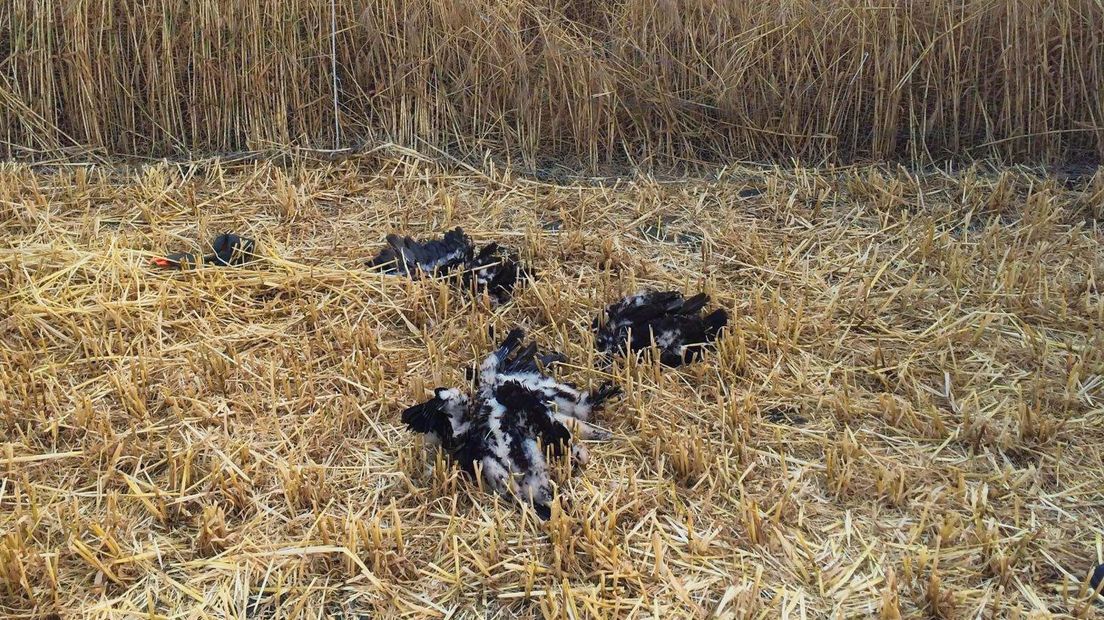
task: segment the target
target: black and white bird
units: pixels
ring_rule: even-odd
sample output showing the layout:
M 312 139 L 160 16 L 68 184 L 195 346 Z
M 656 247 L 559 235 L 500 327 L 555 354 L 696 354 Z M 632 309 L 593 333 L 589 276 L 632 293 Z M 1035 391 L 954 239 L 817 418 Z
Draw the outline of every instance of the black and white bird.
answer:
M 473 288 L 477 292 L 486 291 L 494 302 L 503 303 L 509 299 L 518 281 L 529 275 L 516 253 L 495 243 L 489 244 L 477 252 L 475 245 L 461 227 L 445 233 L 444 238 L 421 242 L 416 241 L 410 237 L 391 234 L 386 237 L 387 246 L 367 264 L 370 268 L 381 269 L 387 273 L 416 277 L 421 276 L 440 277 L 459 272 L 463 274 L 462 281 L 466 288 Z
M 490 243 L 482 248 L 465 267 L 464 280 L 465 286 L 479 292 L 486 291 L 493 301 L 500 304 L 508 300 L 518 281 L 532 275 L 522 264 L 516 252 L 503 247 L 496 243 Z
M 700 313 L 709 301 L 709 295 L 700 294 L 687 298 L 677 291 L 647 291 L 626 297 L 609 306 L 602 317 L 595 318 L 592 325 L 596 335 L 596 348 L 609 355 L 631 351 L 635 352 L 647 349 L 654 344 L 659 350 L 661 363 L 668 366 L 677 366 L 700 358 L 705 348 L 711 346 L 728 322 L 728 313 L 720 308 L 704 316 Z
M 444 450 L 469 475 L 479 475 L 498 494 L 530 504 L 541 519 L 548 519 L 551 514 L 552 490 L 545 450 L 562 457 L 569 449 L 574 462 L 585 463 L 588 457 L 585 447 L 572 439 L 607 440 L 611 434 L 589 423 L 590 415 L 621 391 L 618 387 L 607 384 L 592 392 L 582 390 L 546 375 L 542 367 L 560 360 L 558 355 L 539 355 L 535 345 L 523 346 L 524 332 L 519 328 L 509 333 L 500 346 L 483 360 L 479 367 L 474 396 L 470 397 L 457 389 L 437 388 L 433 399 L 406 409 L 402 415 L 402 422 L 413 431 L 425 434 L 428 447 Z
M 411 276 L 422 275 L 433 277 L 439 277 L 461 268 L 472 260 L 475 248 L 471 239 L 459 227 L 446 233 L 443 238 L 424 242 L 419 242 L 410 237 L 391 234 L 386 236 L 387 246 L 368 263 L 368 267 L 381 269 L 387 273 Z

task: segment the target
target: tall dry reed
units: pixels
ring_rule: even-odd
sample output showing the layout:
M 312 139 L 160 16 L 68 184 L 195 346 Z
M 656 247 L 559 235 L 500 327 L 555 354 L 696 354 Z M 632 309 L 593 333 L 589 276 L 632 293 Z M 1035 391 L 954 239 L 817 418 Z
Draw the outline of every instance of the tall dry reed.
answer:
M 1104 5 L 1093 0 L 923 0 L 904 3 L 880 0 L 792 0 L 759 3 L 709 0 L 379 0 L 371 2 L 308 0 L 81 1 L 17 0 L 0 5 L 0 155 L 29 156 L 77 147 L 118 154 L 155 155 L 266 149 L 278 146 L 348 147 L 383 138 L 410 145 L 427 144 L 467 156 L 490 151 L 530 168 L 554 161 L 586 168 L 617 160 L 644 167 L 737 159 L 847 159 L 991 156 L 1017 160 L 1098 159 L 1104 151 Z

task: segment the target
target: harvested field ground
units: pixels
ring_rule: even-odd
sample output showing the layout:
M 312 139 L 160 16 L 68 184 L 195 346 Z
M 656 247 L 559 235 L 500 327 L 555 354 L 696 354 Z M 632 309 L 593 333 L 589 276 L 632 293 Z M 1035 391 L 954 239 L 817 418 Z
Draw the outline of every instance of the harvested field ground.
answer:
M 456 171 L 401 153 L 337 163 L 155 165 L 140 169 L 0 167 L 0 617 L 132 617 L 627 617 L 1084 617 L 1099 613 L 1081 584 L 1104 550 L 1104 250 L 1104 174 L 1056 181 L 1024 170 L 913 174 L 888 167 L 823 170 L 727 169 L 717 180 L 663 183 L 648 179 L 573 186 L 549 186 L 495 172 Z M 735 314 L 728 336 L 705 362 L 675 371 L 645 363 L 614 366 L 628 396 L 598 416 L 616 440 L 591 446 L 591 462 L 579 475 L 558 481 L 562 508 L 547 524 L 480 491 L 444 467 L 427 473 L 418 443 L 399 424 L 399 412 L 435 386 L 463 383 L 463 369 L 490 349 L 487 327 L 525 326 L 544 347 L 563 351 L 572 362 L 560 373 L 585 385 L 600 381 L 589 347 L 589 322 L 607 302 L 645 286 L 705 290 Z M 495 239 L 517 246 L 541 275 L 512 302 L 493 311 L 440 284 L 378 276 L 361 268 L 391 230 L 433 235 L 457 224 L 481 242 Z M 250 267 L 167 274 L 147 267 L 153 254 L 186 249 L 227 229 L 257 237 L 266 258 Z

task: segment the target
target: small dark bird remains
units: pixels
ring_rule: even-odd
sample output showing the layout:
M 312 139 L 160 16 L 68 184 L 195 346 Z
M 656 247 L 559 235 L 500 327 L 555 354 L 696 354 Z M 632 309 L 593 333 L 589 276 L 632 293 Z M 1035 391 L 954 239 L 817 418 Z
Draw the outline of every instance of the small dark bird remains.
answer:
M 256 244 L 254 240 L 231 233 L 226 233 L 218 236 L 212 241 L 210 247 L 212 253 L 200 256 L 194 253 L 178 253 L 156 258 L 152 261 L 154 265 L 159 267 L 180 269 L 207 264 L 223 266 L 237 266 L 245 264 L 256 258 Z
M 391 234 L 386 236 L 387 246 L 367 264 L 372 268 L 380 269 L 386 273 L 411 276 L 425 275 L 432 277 L 439 277 L 461 268 L 470 262 L 474 254 L 474 244 L 461 228 L 457 228 L 445 234 L 443 238 L 424 242 L 419 242 L 410 237 Z
M 530 275 L 522 265 L 517 254 L 495 243 L 489 244 L 477 252 L 475 245 L 462 229 L 458 227 L 444 235 L 441 239 L 419 242 L 410 237 L 391 234 L 386 237 L 387 246 L 368 263 L 369 267 L 393 274 L 411 277 L 444 277 L 458 272 L 462 273 L 461 281 L 465 287 L 479 292 L 486 291 L 495 303 L 503 303 L 509 299 L 518 281 Z
M 596 334 L 596 347 L 608 355 L 630 351 L 642 351 L 654 345 L 659 349 L 661 363 L 670 366 L 677 366 L 700 358 L 704 349 L 711 345 L 729 322 L 726 310 L 718 309 L 707 315 L 700 314 L 710 299 L 706 294 L 699 294 L 686 299 L 677 291 L 648 291 L 626 297 L 607 307 L 604 317 L 595 318 L 592 327 Z

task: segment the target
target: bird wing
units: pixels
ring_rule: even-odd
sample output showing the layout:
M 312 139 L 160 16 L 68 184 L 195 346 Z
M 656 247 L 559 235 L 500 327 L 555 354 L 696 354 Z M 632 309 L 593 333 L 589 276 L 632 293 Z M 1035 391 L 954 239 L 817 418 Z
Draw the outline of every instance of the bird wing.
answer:
M 503 303 L 509 299 L 519 279 L 527 276 L 527 271 L 520 261 L 516 253 L 492 242 L 480 250 L 478 254 L 467 265 L 464 274 L 464 283 L 466 287 L 481 291 L 486 290 L 496 303 Z
M 682 294 L 675 291 L 658 291 L 637 294 L 625 298 L 609 306 L 606 312 L 606 326 L 610 329 L 617 329 L 646 323 L 658 317 L 663 316 L 681 307 L 683 300 Z
M 439 275 L 464 265 L 470 260 L 474 247 L 471 241 L 461 228 L 457 228 L 444 235 L 441 239 L 419 242 L 410 237 L 404 237 L 393 233 L 386 236 L 387 246 L 367 264 L 373 268 L 382 268 L 388 273 L 403 273 L 408 274 L 420 271 L 429 275 Z
M 673 314 L 686 315 L 693 315 L 699 313 L 709 301 L 710 297 L 706 293 L 701 293 L 683 300 L 675 307 L 670 308 L 669 312 Z
M 403 411 L 401 418 L 402 422 L 414 432 L 423 433 L 434 433 L 441 439 L 443 444 L 450 445 L 453 439 L 452 427 L 447 413 L 443 410 L 441 400 L 433 399 L 413 406 Z
M 443 239 L 413 245 L 414 253 L 417 258 L 417 264 L 422 270 L 435 275 L 461 267 L 470 261 L 474 248 L 473 243 L 461 228 L 457 228 L 444 235 Z
M 507 363 L 507 360 L 513 355 L 511 355 L 521 344 L 525 335 L 524 329 L 517 327 L 510 331 L 500 344 L 494 355 L 496 356 L 500 363 Z
M 571 438 L 571 433 L 563 424 L 556 420 L 553 412 L 543 394 L 528 387 L 519 381 L 509 380 L 498 386 L 494 393 L 494 398 L 506 411 L 503 421 L 513 426 L 520 425 L 527 426 L 529 432 L 546 446 L 552 447 L 554 454 L 561 455 Z

